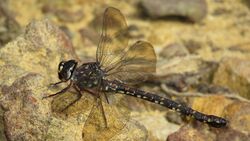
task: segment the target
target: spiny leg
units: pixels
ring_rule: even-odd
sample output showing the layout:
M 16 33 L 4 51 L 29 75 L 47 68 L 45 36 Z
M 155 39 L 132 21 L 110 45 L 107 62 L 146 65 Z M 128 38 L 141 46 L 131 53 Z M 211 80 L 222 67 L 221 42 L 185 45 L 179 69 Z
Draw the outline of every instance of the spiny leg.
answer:
M 49 85 L 49 89 L 58 85 L 64 82 L 65 81 L 61 81 L 54 83 L 50 83 Z
M 104 91 L 103 93 L 105 98 L 108 104 L 110 104 L 109 100 L 106 93 Z
M 101 92 L 103 93 L 106 100 L 109 105 L 110 103 L 106 93 L 103 91 Z M 103 82 L 102 78 L 101 80 L 100 80 L 102 84 Z M 102 88 L 99 89 L 101 90 Z M 100 87 L 102 86 L 98 86 Z
M 64 93 L 71 87 L 72 83 L 71 81 L 70 84 L 65 88 L 58 92 L 54 94 L 53 94 L 43 97 L 43 99 L 46 98 L 52 97 L 58 95 L 59 94 L 63 94 Z M 58 83 L 59 83 L 59 82 L 58 81 Z
M 108 128 L 107 121 L 107 120 L 103 106 L 102 101 L 100 96 L 98 99 L 97 97 L 98 106 L 100 106 L 102 114 L 105 124 L 105 128 Z
M 60 111 L 63 112 L 71 106 L 81 99 L 82 95 L 81 91 L 74 85 L 73 87 L 74 87 L 77 92 L 77 99 L 76 99 L 69 104 L 64 108 Z
M 83 89 L 86 91 L 95 96 L 97 96 L 95 98 L 97 99 L 95 99 L 97 103 L 97 106 L 100 106 L 102 114 L 105 124 L 105 128 L 107 128 L 108 127 L 107 120 L 103 106 L 101 98 L 99 91 L 96 93 L 87 89 Z

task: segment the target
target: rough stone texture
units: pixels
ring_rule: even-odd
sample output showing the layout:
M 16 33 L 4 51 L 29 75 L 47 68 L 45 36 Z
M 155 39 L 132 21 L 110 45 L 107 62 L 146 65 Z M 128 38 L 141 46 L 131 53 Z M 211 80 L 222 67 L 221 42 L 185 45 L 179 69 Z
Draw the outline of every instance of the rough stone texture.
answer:
M 202 128 L 196 127 L 196 128 L 188 126 L 183 126 L 180 130 L 168 136 L 167 141 L 248 141 L 250 136 L 249 135 L 230 128 L 218 129 L 212 129 Z
M 204 62 L 203 61 L 200 57 L 195 56 L 191 56 L 189 55 L 187 56 L 175 57 L 170 60 L 163 59 L 158 61 L 157 66 L 157 76 L 164 76 L 172 74 L 178 74 L 193 73 L 197 73 L 199 70 L 201 66 Z M 166 71 L 167 70 L 169 71 Z
M 135 120 L 136 120 L 142 124 L 148 129 L 150 137 L 149 140 L 165 140 L 168 135 L 178 130 L 179 128 L 179 126 L 175 124 L 171 123 L 167 121 L 166 120 L 164 116 L 164 115 L 166 113 L 157 111 L 149 112 L 151 111 L 147 111 L 139 113 L 135 112 L 133 112 L 131 113 Z
M 248 134 L 243 133 L 232 129 L 227 129 L 227 130 L 217 135 L 217 136 L 216 140 L 219 141 L 248 141 L 250 139 L 250 135 Z
M 200 130 L 186 126 L 183 127 L 178 131 L 174 133 L 169 136 L 168 135 L 167 141 L 213 141 L 214 139 L 214 135 L 209 134 L 209 135 L 200 131 Z
M 226 58 L 224 59 L 223 59 L 219 66 L 218 70 L 215 74 L 213 82 L 214 84 L 223 86 L 228 87 L 240 95 L 241 96 L 250 99 L 250 62 L 248 59 L 230 58 Z
M 233 129 L 243 133 L 248 134 L 250 133 L 250 104 L 245 102 L 245 103 L 235 101 L 237 102 L 235 102 L 231 104 L 226 108 L 225 109 L 225 113 L 230 121 L 230 127 Z
M 175 43 L 168 45 L 162 49 L 161 53 L 158 55 L 165 59 L 169 59 L 170 60 L 172 58 L 176 57 L 180 57 L 189 55 L 189 53 L 187 49 L 188 48 L 184 48 L 186 47 L 180 44 Z
M 34 21 L 29 24 L 23 34 L 13 41 L 8 43 L 6 46 L 0 49 L 0 97 L 0 104 L 2 108 L 1 117 L 1 126 L 0 131 L 2 140 L 25 140 L 29 141 L 44 140 L 52 141 L 59 140 L 71 141 L 88 140 L 105 140 L 109 139 L 118 140 L 145 140 L 147 136 L 147 132 L 144 127 L 137 123 L 122 116 L 121 110 L 105 104 L 105 109 L 107 113 L 109 128 L 101 128 L 101 117 L 96 110 L 91 118 L 87 118 L 94 103 L 93 98 L 87 95 L 73 106 L 68 109 L 64 112 L 59 112 L 71 98 L 75 98 L 73 92 L 68 92 L 64 95 L 61 95 L 51 99 L 42 99 L 43 96 L 56 92 L 56 90 L 48 88 L 49 84 L 58 81 L 57 76 L 57 65 L 61 60 L 72 59 L 77 59 L 70 41 L 62 31 L 47 20 L 41 21 Z M 99 135 L 94 137 L 90 135 Z
M 232 103 L 232 100 L 228 99 L 227 100 L 224 96 L 214 95 L 213 96 L 201 97 L 197 97 L 193 99 L 192 103 L 192 107 L 197 110 L 207 114 L 211 114 L 224 117 L 228 117 L 226 116 L 224 111 L 227 106 Z
M 142 6 L 144 7 L 146 11 L 145 11 L 150 17 L 155 18 L 170 16 L 179 16 L 186 17 L 192 20 L 197 22 L 201 20 L 206 16 L 207 8 L 206 1 L 204 0 L 160 0 L 153 0 L 155 1 L 149 0 L 143 0 L 142 2 Z
M 216 133 L 213 140 L 225 140 L 232 141 L 245 140 L 249 139 L 250 127 L 250 113 L 249 109 L 250 104 L 246 102 L 233 101 L 233 100 L 226 99 L 222 96 L 209 96 L 209 98 L 197 98 L 193 99 L 192 106 L 195 109 L 204 113 L 210 114 L 213 113 L 213 114 L 218 116 L 225 117 L 229 122 L 228 126 L 226 128 L 218 129 L 211 128 L 212 133 Z M 202 130 L 201 131 L 204 133 Z
M 0 47 L 1 47 L 13 39 L 16 38 L 19 33 L 20 33 L 21 29 L 20 25 L 18 23 L 15 19 L 8 7 L 7 5 L 7 1 L 2 1 L 4 0 L 0 1 Z

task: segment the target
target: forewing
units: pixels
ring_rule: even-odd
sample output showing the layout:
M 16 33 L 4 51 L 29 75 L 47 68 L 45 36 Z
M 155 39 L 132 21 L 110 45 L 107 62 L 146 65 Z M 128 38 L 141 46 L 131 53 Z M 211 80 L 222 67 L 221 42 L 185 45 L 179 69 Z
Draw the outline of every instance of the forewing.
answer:
M 112 66 L 107 67 L 105 71 L 107 71 L 107 78 L 111 79 L 112 80 L 119 80 L 125 83 L 138 83 L 146 79 L 150 75 L 156 71 L 156 54 L 155 54 L 153 46 L 149 43 L 144 41 L 138 41 L 127 50 L 118 62 L 111 65 Z
M 127 29 L 127 25 L 124 17 L 122 14 L 119 10 L 115 8 L 110 7 L 105 10 L 103 18 L 103 27 L 101 37 L 98 46 L 96 54 L 97 62 L 99 62 L 100 63 L 102 68 L 105 68 L 112 64 L 113 64 L 119 60 L 124 52 L 128 46 L 128 39 L 126 35 Z

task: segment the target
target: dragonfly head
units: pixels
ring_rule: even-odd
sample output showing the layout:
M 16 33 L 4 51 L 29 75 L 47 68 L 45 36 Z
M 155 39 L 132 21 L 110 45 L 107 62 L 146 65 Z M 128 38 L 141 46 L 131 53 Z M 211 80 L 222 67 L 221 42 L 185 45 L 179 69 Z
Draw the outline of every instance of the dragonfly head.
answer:
M 69 60 L 67 61 L 61 61 L 59 65 L 58 66 L 58 76 L 61 81 L 68 81 L 72 76 L 74 71 L 75 71 L 77 64 L 78 63 L 74 60 Z

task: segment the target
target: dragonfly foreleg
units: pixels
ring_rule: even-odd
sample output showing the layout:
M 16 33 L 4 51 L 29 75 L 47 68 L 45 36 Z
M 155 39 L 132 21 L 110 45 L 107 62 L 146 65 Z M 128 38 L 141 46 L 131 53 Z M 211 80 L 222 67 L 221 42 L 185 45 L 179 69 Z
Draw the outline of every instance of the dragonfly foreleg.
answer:
M 64 93 L 71 87 L 72 83 L 70 83 L 67 87 L 58 92 L 54 94 L 53 94 L 43 97 L 43 99 L 46 98 L 52 97 L 58 95 L 59 94 L 63 94 Z M 58 83 L 59 83 L 59 82 L 58 81 Z
M 57 86 L 59 84 L 63 83 L 65 81 L 58 81 L 60 82 L 52 83 L 49 85 L 49 88 Z

